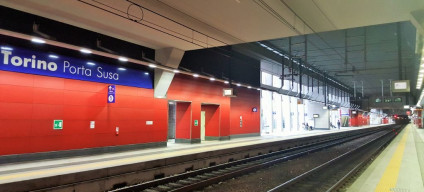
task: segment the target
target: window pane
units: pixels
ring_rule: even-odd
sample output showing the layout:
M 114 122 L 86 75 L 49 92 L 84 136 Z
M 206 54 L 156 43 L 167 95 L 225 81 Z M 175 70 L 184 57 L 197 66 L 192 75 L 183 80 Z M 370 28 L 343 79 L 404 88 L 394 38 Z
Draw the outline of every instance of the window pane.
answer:
M 262 71 L 262 78 L 261 82 L 262 84 L 272 86 L 272 75 L 266 72 Z
M 280 88 L 281 86 L 281 79 L 277 76 L 273 75 L 273 87 Z

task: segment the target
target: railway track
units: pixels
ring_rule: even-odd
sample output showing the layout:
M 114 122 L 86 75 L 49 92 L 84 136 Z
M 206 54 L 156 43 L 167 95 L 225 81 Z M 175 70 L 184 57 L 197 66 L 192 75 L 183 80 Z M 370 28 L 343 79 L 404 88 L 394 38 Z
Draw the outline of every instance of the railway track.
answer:
M 397 129 L 392 129 L 394 130 L 381 135 L 374 139 L 362 144 L 359 146 L 349 151 L 318 166 L 313 169 L 302 174 L 268 191 L 268 192 L 285 191 L 313 192 L 316 191 L 336 191 L 341 188 L 343 188 L 345 183 L 364 166 L 392 140 L 396 134 L 392 131 L 401 131 Z
M 187 172 L 159 179 L 113 190 L 115 192 L 134 192 L 139 191 L 150 192 L 173 191 L 189 191 L 198 190 L 216 183 L 240 176 L 262 169 L 272 166 L 279 163 L 294 159 L 312 153 L 330 148 L 365 136 L 379 133 L 383 136 L 391 130 L 376 130 L 369 132 L 363 133 L 356 135 L 350 136 L 299 146 L 287 149 L 253 157 L 248 157 L 244 159 L 235 161 L 229 160 L 230 162 L 201 169 Z M 289 184 L 287 183 L 282 188 L 292 187 L 295 182 Z M 295 180 L 298 181 L 305 179 L 303 177 Z M 308 176 L 313 175 L 312 171 Z M 279 190 L 277 187 L 275 190 Z

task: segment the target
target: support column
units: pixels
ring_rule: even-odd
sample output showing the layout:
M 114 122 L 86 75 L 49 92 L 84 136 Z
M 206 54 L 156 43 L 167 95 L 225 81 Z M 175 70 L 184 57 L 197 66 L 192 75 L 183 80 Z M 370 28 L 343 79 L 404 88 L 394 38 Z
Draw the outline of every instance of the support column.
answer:
M 165 66 L 166 66 L 177 69 L 179 65 L 184 54 L 184 51 L 179 49 L 170 47 L 171 48 L 165 48 L 157 50 L 156 49 L 155 56 L 155 60 Z M 172 72 L 165 71 L 161 69 L 155 69 L 154 84 L 154 97 L 165 98 L 170 85 L 174 76 L 174 73 Z

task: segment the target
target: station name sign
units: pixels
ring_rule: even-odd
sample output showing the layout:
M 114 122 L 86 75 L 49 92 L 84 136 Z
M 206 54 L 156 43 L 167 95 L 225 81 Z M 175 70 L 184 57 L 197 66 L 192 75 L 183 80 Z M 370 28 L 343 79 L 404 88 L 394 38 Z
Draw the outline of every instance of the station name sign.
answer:
M 47 53 L 43 53 L 14 47 L 13 49 L 7 50 L 1 50 L 0 59 L 0 70 L 25 73 L 39 75 L 63 78 L 97 82 L 103 83 L 124 85 L 128 86 L 152 89 L 153 87 L 151 78 L 145 74 L 145 71 L 128 68 L 119 70 L 117 66 L 102 63 L 85 61 L 81 59 L 74 58 L 57 55 L 52 56 Z

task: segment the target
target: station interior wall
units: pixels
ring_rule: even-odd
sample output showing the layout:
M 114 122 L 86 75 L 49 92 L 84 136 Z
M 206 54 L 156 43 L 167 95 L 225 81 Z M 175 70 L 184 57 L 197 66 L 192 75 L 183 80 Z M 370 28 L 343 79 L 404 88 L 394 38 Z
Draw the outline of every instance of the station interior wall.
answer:
M 216 128 L 206 129 L 206 133 L 205 136 L 212 137 L 217 137 L 216 139 L 220 139 L 219 137 L 228 137 L 234 135 L 259 133 L 260 129 L 260 116 L 258 112 L 252 112 L 252 107 L 257 107 L 259 111 L 260 101 L 260 92 L 254 89 L 240 88 L 234 87 L 235 94 L 236 92 L 238 97 L 226 97 L 222 96 L 222 89 L 228 87 L 223 83 L 200 79 L 194 79 L 191 77 L 187 77 L 180 75 L 176 75 L 174 78 L 168 91 L 167 98 L 178 102 L 191 102 L 191 121 L 188 126 L 192 128 L 184 128 L 185 132 L 181 138 L 176 134 L 176 139 L 200 139 L 200 115 L 202 108 L 206 109 L 208 105 L 215 106 L 219 106 L 219 122 Z M 240 116 L 242 116 L 243 122 L 243 126 L 240 128 Z M 213 125 L 206 125 L 208 128 L 216 126 L 212 124 Z M 195 120 L 198 120 L 198 126 L 194 124 Z M 178 104 L 177 106 L 177 117 L 178 115 Z M 205 116 L 208 116 L 207 111 Z M 182 130 L 177 130 L 178 132 Z
M 214 137 L 219 137 L 220 135 L 220 107 L 219 105 L 211 104 L 202 104 L 201 107 L 201 111 L 204 111 L 205 113 L 205 136 Z
M 362 111 L 357 111 L 357 114 L 352 114 L 352 110 L 350 110 L 350 126 L 352 127 L 356 127 L 365 125 L 369 125 L 370 123 L 370 117 L 369 115 L 365 115 Z
M 313 126 L 315 128 L 329 128 L 329 111 L 323 108 L 324 104 L 320 103 L 308 101 L 306 103 L 305 101 L 307 108 L 306 106 L 308 117 L 310 113 L 313 117 L 313 114 L 317 114 L 320 116 L 317 118 L 315 118 L 315 124 L 311 126 Z M 313 120 L 312 121 L 313 123 Z
M 167 142 L 168 120 L 168 100 L 192 101 L 190 102 L 177 102 L 177 111 L 183 111 L 178 119 L 176 127 L 176 138 L 183 138 L 200 139 L 200 112 L 202 103 L 211 103 L 219 105 L 220 110 L 219 131 L 219 137 L 241 134 L 259 133 L 260 126 L 259 119 L 259 113 L 252 113 L 251 107 L 259 107 L 260 96 L 257 90 L 238 89 L 238 97 L 230 98 L 222 96 L 222 88 L 227 86 L 222 83 L 199 79 L 195 80 L 191 77 L 176 75 L 168 91 L 168 99 L 154 98 L 152 89 L 148 89 L 116 85 L 116 103 L 107 104 L 107 84 L 60 78 L 4 71 L 0 71 L 0 114 L 0 123 L 3 133 L 0 137 L 0 155 L 18 154 L 79 149 L 147 143 L 162 142 Z M 63 121 L 63 130 L 53 130 L 53 123 L 55 119 Z M 212 136 L 217 136 L 216 128 L 206 132 Z M 239 116 L 243 116 L 243 127 L 239 127 Z M 95 129 L 90 129 L 90 121 L 95 121 Z M 198 126 L 192 125 L 195 119 L 199 120 Z M 146 121 L 153 121 L 153 125 L 147 125 Z M 119 135 L 115 131 L 115 127 L 119 127 Z M 237 122 L 232 125 L 231 121 Z
M 0 135 L 0 155 L 29 153 L 100 147 L 142 143 L 158 142 L 166 140 L 167 122 L 167 101 L 163 99 L 154 99 L 153 94 L 153 89 L 147 89 L 116 85 L 116 103 L 107 104 L 107 84 L 27 74 L 4 71 L 0 71 L 0 111 L 0 125 L 4 134 Z M 63 130 L 53 130 L 53 120 L 63 120 Z M 90 129 L 90 121 L 95 121 L 95 129 Z M 153 125 L 146 125 L 146 121 L 154 121 Z M 115 132 L 115 127 L 119 127 L 119 136 Z

